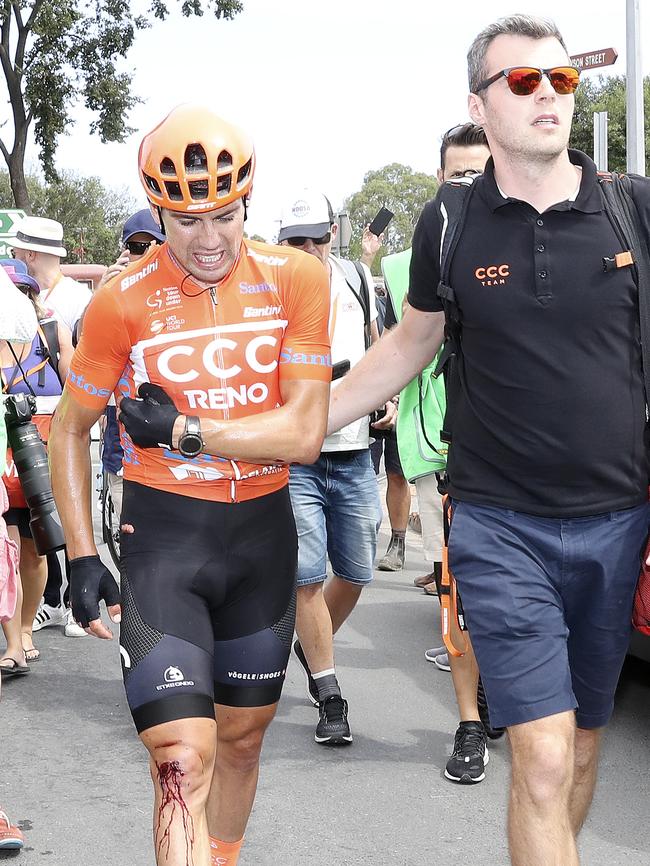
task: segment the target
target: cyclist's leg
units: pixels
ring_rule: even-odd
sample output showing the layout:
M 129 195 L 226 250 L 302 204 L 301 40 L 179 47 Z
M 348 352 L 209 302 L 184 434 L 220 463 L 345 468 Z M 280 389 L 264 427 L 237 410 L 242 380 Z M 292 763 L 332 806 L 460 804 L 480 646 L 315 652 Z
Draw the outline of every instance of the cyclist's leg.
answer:
M 140 737 L 150 756 L 150 771 L 154 789 L 153 833 L 157 866 L 176 866 L 181 863 L 209 864 L 209 842 L 205 808 L 211 783 L 216 743 L 216 723 L 209 718 L 186 718 L 160 724 L 141 732 Z
M 287 488 L 273 494 L 230 508 L 232 520 L 229 535 L 233 540 L 229 553 L 229 567 L 232 591 L 224 604 L 214 612 L 214 686 L 217 721 L 217 750 L 213 782 L 207 810 L 210 832 L 215 842 L 238 843 L 242 839 L 256 791 L 260 753 L 265 732 L 275 714 L 283 685 L 295 622 L 295 579 L 297 552 L 295 526 Z M 237 863 L 232 855 L 228 863 Z
M 157 866 L 173 866 L 185 862 L 206 866 L 209 862 L 209 846 L 205 807 L 211 782 L 216 742 L 216 726 L 214 718 L 212 672 L 213 635 L 208 602 L 195 588 L 195 578 L 211 556 L 212 533 L 206 533 L 201 501 L 166 494 L 134 484 L 126 484 L 124 500 L 125 513 L 135 532 L 122 539 L 123 555 L 121 569 L 122 614 L 120 647 L 127 698 L 138 733 L 148 750 L 155 795 L 153 825 Z M 197 517 L 196 524 L 187 518 L 189 514 Z

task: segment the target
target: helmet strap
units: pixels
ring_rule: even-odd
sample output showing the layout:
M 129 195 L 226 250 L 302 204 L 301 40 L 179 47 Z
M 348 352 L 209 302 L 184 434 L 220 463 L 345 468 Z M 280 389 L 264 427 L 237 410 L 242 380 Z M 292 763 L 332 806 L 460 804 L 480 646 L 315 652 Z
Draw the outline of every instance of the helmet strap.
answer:
M 161 233 L 166 236 L 166 231 L 163 219 L 162 211 L 161 207 L 157 205 L 156 207 L 157 209 L 160 226 Z

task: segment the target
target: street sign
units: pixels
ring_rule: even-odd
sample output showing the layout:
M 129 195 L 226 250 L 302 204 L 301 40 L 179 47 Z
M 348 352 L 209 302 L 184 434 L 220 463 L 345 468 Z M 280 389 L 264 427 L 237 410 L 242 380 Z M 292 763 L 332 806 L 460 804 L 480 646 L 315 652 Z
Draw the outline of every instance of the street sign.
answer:
M 8 258 L 11 245 L 7 242 L 12 239 L 16 236 L 16 225 L 26 214 L 23 210 L 15 209 L 0 210 L 0 258 Z
M 618 55 L 617 51 L 613 48 L 605 48 L 597 51 L 573 55 L 570 58 L 572 65 L 582 71 L 612 65 L 616 62 Z

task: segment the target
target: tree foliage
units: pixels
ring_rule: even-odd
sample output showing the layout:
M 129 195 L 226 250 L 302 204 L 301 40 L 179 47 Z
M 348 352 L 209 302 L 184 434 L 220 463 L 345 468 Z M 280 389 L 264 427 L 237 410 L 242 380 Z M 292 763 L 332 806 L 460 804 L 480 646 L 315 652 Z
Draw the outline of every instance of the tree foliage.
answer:
M 72 124 L 75 106 L 82 104 L 94 114 L 90 131 L 103 141 L 122 141 L 133 131 L 127 124 L 128 112 L 138 100 L 131 92 L 132 73 L 117 68 L 132 47 L 137 31 L 149 26 L 152 19 L 164 20 L 169 13 L 169 3 L 164 0 L 152 0 L 146 15 L 136 15 L 129 0 L 0 0 L 0 60 L 12 110 L 12 128 L 0 128 L 0 149 L 8 166 L 15 205 L 30 211 L 30 201 L 24 173 L 24 163 L 28 132 L 32 124 L 42 167 L 48 182 L 56 179 L 54 160 L 58 138 Z M 239 0 L 177 0 L 184 16 L 200 16 L 209 11 L 219 18 L 231 19 L 244 8 Z M 13 144 L 8 140 L 13 128 Z
M 368 172 L 365 176 L 362 188 L 347 199 L 345 206 L 351 220 L 353 231 L 349 254 L 350 259 L 359 259 L 361 252 L 361 240 L 364 228 L 368 225 L 382 206 L 389 208 L 395 215 L 384 234 L 384 242 L 374 262 L 373 269 L 378 270 L 381 256 L 391 253 L 398 252 L 409 247 L 416 222 L 425 203 L 436 195 L 438 184 L 435 177 L 421 172 L 414 172 L 409 166 L 393 163 L 378 170 Z
M 625 76 L 606 77 L 600 76 L 596 78 L 584 78 L 576 92 L 574 117 L 570 142 L 570 146 L 582 150 L 593 157 L 593 112 L 608 111 L 608 168 L 615 171 L 626 172 L 626 81 Z M 644 131 L 646 158 L 646 175 L 650 174 L 650 77 L 645 77 L 644 84 L 645 126 Z
M 69 253 L 65 262 L 72 263 L 85 262 L 90 263 L 109 264 L 114 261 L 119 252 L 119 241 L 123 224 L 128 217 L 137 210 L 136 203 L 125 189 L 115 190 L 105 187 L 98 177 L 81 177 L 65 171 L 56 183 L 48 183 L 34 175 L 27 175 L 26 182 L 34 215 L 57 219 L 64 227 L 64 245 Z M 8 171 L 0 171 L 0 209 L 14 207 Z

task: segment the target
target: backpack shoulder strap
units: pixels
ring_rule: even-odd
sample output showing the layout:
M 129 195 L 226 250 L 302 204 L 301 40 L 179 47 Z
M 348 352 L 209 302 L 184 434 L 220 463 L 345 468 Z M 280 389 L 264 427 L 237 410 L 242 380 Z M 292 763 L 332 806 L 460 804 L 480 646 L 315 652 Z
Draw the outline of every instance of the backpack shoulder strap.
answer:
M 603 265 L 606 270 L 632 265 L 638 292 L 639 318 L 646 401 L 650 406 L 650 254 L 648 250 L 648 243 L 637 207 L 632 196 L 632 184 L 630 178 L 626 175 L 616 173 L 602 172 L 598 176 L 606 213 L 623 247 L 623 252 L 616 255 L 613 259 L 603 258 Z
M 60 348 L 58 333 L 58 325 L 56 320 L 51 318 L 43 320 L 39 324 L 39 337 L 44 351 L 47 355 L 47 359 L 61 383 L 61 378 L 59 370 Z
M 446 326 L 445 340 L 434 375 L 440 375 L 452 354 L 458 354 L 460 350 L 460 315 L 456 301 L 456 295 L 450 284 L 450 273 L 453 256 L 462 233 L 471 196 L 474 189 L 474 176 L 465 176 L 442 184 L 435 199 L 441 224 L 440 249 L 440 277 L 437 293 L 441 300 L 445 314 Z
M 440 278 L 437 293 L 442 303 L 445 316 L 445 337 L 434 374 L 435 378 L 444 373 L 447 403 L 444 421 L 440 436 L 442 442 L 451 444 L 455 412 L 463 385 L 462 334 L 460 311 L 456 302 L 456 295 L 450 283 L 450 273 L 453 257 L 465 225 L 467 210 L 475 188 L 474 175 L 449 180 L 440 186 L 436 199 L 437 207 L 441 224 L 440 247 Z
M 475 188 L 473 175 L 457 178 L 443 183 L 439 189 L 436 200 L 441 221 L 440 262 L 440 284 L 438 288 L 438 295 L 445 300 L 445 294 L 441 292 L 441 288 L 452 294 L 451 300 L 455 299 L 453 291 L 449 285 L 449 276 L 453 256 L 464 227 L 467 210 L 471 196 Z
M 364 339 L 366 350 L 369 348 L 371 342 L 370 301 L 369 289 L 363 268 L 359 261 L 352 262 L 345 259 L 339 259 L 345 273 L 348 286 L 362 308 L 364 319 Z

